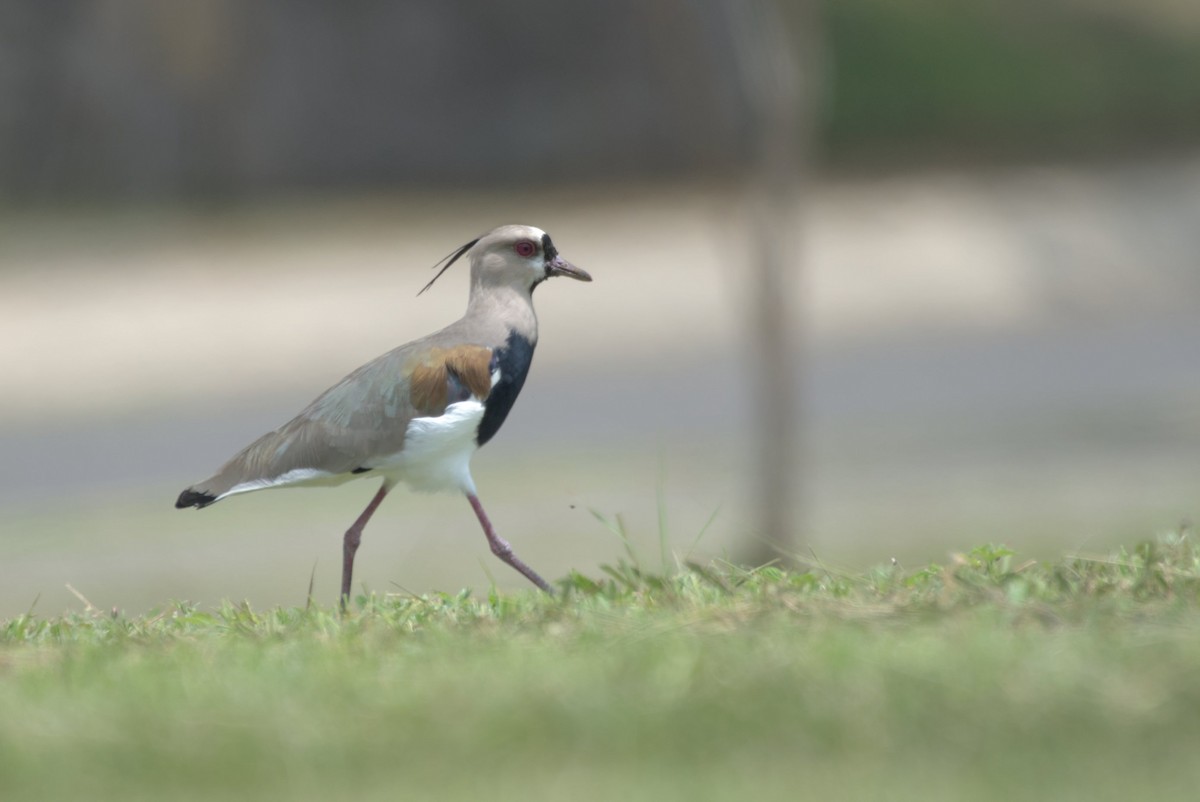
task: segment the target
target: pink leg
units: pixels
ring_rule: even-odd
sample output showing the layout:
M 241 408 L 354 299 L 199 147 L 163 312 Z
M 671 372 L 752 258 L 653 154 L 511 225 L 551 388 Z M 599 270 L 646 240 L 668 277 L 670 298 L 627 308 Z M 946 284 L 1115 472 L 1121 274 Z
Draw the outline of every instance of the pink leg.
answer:
M 497 535 L 480 502 L 476 495 L 468 493 L 467 497 L 482 526 L 492 552 L 498 557 L 523 575 L 543 591 L 553 594 L 551 586 L 527 565 L 515 555 L 510 544 Z
M 350 594 L 350 590 L 355 554 L 359 546 L 363 529 L 388 492 L 389 487 L 386 482 L 380 489 L 368 505 L 344 535 L 342 588 L 341 593 L 341 604 L 344 610 Z

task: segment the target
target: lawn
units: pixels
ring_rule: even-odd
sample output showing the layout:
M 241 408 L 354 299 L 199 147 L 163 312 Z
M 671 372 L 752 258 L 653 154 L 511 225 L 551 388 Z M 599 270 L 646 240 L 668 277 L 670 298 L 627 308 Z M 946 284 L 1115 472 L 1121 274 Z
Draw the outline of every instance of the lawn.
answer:
M 891 564 L 863 574 L 844 574 L 816 564 L 791 570 L 694 564 L 654 573 L 631 558 L 599 577 L 567 576 L 556 599 L 534 593 L 360 596 L 345 617 L 321 605 L 257 611 L 234 603 L 212 611 L 176 602 L 142 618 L 94 608 L 57 618 L 23 616 L 0 623 L 0 799 L 802 799 L 1192 799 L 1200 782 L 1200 552 L 1185 531 L 1098 558 L 1074 556 L 1039 564 L 992 545 L 917 569 Z

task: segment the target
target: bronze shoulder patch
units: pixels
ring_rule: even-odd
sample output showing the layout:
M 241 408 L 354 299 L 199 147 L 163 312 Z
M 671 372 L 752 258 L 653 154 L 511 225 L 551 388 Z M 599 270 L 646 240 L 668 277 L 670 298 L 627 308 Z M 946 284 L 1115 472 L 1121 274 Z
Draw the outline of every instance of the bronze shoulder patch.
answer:
M 482 401 L 486 399 L 491 389 L 490 367 L 492 352 L 489 348 L 473 345 L 464 345 L 451 348 L 433 348 L 413 368 L 410 374 L 410 398 L 415 409 L 422 415 L 440 415 L 449 403 L 464 399 L 456 397 L 461 390 Z

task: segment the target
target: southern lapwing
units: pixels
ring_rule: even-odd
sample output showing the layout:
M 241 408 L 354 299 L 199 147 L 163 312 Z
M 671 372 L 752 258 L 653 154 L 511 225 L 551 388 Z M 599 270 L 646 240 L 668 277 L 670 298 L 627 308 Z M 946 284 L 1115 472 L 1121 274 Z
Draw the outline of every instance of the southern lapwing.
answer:
M 537 341 L 537 321 L 532 302 L 532 290 L 549 277 L 564 276 L 590 282 L 591 275 L 562 259 L 548 235 L 538 228 L 509 224 L 467 243 L 439 262 L 441 269 L 421 291 L 427 290 L 451 265 L 464 256 L 470 258 L 470 295 L 465 316 L 441 330 L 397 348 L 358 368 L 325 392 L 288 423 L 256 440 L 228 461 L 215 475 L 181 492 L 176 508 L 203 508 L 229 496 L 267 488 L 300 485 L 334 485 L 356 478 L 381 477 L 382 483 L 374 497 L 344 535 L 341 599 L 344 606 L 350 593 L 354 557 L 365 525 L 388 493 L 400 480 L 421 491 L 457 490 L 465 494 L 481 524 L 493 553 L 548 593 L 550 585 L 514 554 L 510 544 L 497 535 L 479 500 L 468 466 L 473 453 L 497 434 L 525 381 Z

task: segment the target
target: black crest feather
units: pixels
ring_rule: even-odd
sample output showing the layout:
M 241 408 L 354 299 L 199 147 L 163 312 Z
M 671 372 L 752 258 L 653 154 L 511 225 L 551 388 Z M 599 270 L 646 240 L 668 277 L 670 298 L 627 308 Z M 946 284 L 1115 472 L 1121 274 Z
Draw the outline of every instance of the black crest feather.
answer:
M 432 286 L 443 273 L 482 239 L 482 235 L 463 245 L 441 259 L 432 266 L 435 270 L 440 265 L 442 266 L 436 275 L 418 292 L 418 296 L 422 294 Z

